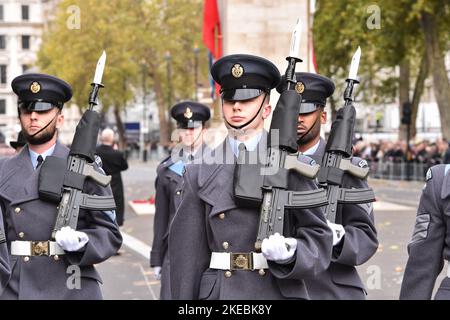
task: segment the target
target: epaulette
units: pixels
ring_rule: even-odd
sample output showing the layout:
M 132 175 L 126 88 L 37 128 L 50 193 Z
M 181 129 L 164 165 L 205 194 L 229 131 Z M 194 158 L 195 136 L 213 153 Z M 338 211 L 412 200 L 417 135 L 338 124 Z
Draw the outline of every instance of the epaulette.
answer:
M 444 175 L 448 175 L 447 174 L 450 169 L 450 164 L 446 164 L 445 167 L 444 171 Z
M 170 161 L 168 160 L 172 157 L 170 155 L 168 156 L 162 160 L 159 164 L 159 165 L 163 165 L 168 161 Z
M 448 174 L 448 173 L 450 169 L 450 164 L 447 164 L 444 166 L 441 193 L 441 198 L 443 199 L 447 198 L 450 194 L 450 174 Z M 427 171 L 427 175 L 428 177 L 428 173 Z M 431 169 L 430 167 L 429 172 Z

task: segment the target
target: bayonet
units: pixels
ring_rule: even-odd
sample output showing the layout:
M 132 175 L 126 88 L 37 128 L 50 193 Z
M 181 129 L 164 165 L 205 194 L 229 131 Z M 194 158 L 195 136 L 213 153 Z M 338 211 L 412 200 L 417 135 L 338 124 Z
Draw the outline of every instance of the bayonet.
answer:
M 362 189 L 349 189 L 343 188 L 343 179 L 346 174 L 361 179 L 366 179 L 369 173 L 369 168 L 357 166 L 351 163 L 353 134 L 356 117 L 356 110 L 353 104 L 353 91 L 354 85 L 359 83 L 357 76 L 361 54 L 361 50 L 359 46 L 352 58 L 349 75 L 346 80 L 347 84 L 344 94 L 345 105 L 337 112 L 336 118 L 333 122 L 318 177 L 319 184 L 327 189 L 328 204 L 325 208 L 325 215 L 328 220 L 334 223 L 336 219 L 337 207 L 338 204 L 345 204 L 366 203 L 375 201 L 375 196 L 372 189 L 368 188 Z
M 299 17 L 295 26 L 292 33 L 290 47 L 289 56 L 285 58 L 288 62 L 288 66 L 285 73 L 288 84 L 286 89 L 289 90 L 296 84 L 295 73 L 295 67 L 297 62 L 303 62 L 299 57 L 300 50 L 301 36 L 302 28 L 301 21 Z
M 101 85 L 102 83 L 102 78 L 104 70 L 106 59 L 106 53 L 103 49 L 103 52 L 99 59 L 97 63 L 97 66 L 95 72 L 93 83 L 96 84 Z
M 98 105 L 97 98 L 98 92 L 100 88 L 104 87 L 102 83 L 101 84 L 104 69 L 106 60 L 106 53 L 103 49 L 103 52 L 98 61 L 97 64 L 93 83 L 91 83 L 92 89 L 89 98 L 89 110 L 93 110 L 94 106 Z
M 289 56 L 288 57 L 299 59 L 300 48 L 301 38 L 302 27 L 301 25 L 301 21 L 298 17 L 296 24 L 292 33 L 291 40 Z
M 358 80 L 357 78 L 357 74 L 360 60 L 361 54 L 361 49 L 358 45 L 358 48 L 354 54 L 352 58 L 348 79 L 354 80 Z

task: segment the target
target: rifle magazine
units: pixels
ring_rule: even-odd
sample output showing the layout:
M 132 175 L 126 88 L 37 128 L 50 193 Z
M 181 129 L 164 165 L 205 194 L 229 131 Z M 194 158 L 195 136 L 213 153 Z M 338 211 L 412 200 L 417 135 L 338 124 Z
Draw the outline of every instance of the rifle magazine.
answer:
M 317 189 L 319 190 L 303 191 L 288 191 L 288 202 L 286 206 L 288 208 L 311 208 L 324 206 L 328 204 L 327 193 L 325 189 Z
M 340 194 L 338 200 L 339 203 L 352 204 L 357 204 L 368 203 L 376 201 L 375 195 L 373 189 L 369 188 L 359 189 L 347 189 L 343 188 L 340 190 Z

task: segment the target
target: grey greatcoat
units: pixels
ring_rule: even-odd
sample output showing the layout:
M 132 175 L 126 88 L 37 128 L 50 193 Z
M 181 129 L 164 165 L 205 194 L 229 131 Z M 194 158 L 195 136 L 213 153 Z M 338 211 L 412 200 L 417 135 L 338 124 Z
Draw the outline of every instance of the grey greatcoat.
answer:
M 400 299 L 424 300 L 431 299 L 436 280 L 444 265 L 445 260 L 450 261 L 450 165 L 437 165 L 429 169 L 427 173 L 427 181 L 421 196 L 417 213 L 415 225 L 412 238 L 408 246 L 408 250 L 409 256 L 405 270 L 400 295 Z M 444 278 L 434 297 L 437 300 L 450 300 L 450 274 L 447 270 L 447 277 Z
M 117 225 L 113 218 L 101 211 L 89 211 L 80 209 L 77 230 L 84 232 L 88 235 L 89 241 L 84 248 L 77 252 L 68 252 L 64 255 L 56 256 L 10 256 L 12 274 L 9 282 L 0 299 L 102 299 L 99 283 L 102 281 L 93 264 L 100 263 L 116 253 L 123 241 Z M 40 200 L 38 196 L 38 179 L 40 168 L 33 170 L 27 146 L 19 154 L 0 163 L 0 204 L 4 218 L 7 242 L 9 248 L 11 242 L 16 240 L 27 241 L 41 241 L 50 240 L 56 217 L 56 204 Z M 83 191 L 90 194 L 105 195 L 111 195 L 111 189 L 88 183 Z M 55 157 L 67 158 L 69 150 L 58 142 L 53 153 Z M 79 288 L 77 288 L 78 270 L 81 271 L 81 280 Z
M 9 258 L 8 247 L 6 242 L 5 233 L 4 229 L 3 216 L 2 212 L 0 212 L 0 296 L 8 282 L 9 279 L 11 274 L 11 271 L 9 263 Z
M 226 152 L 226 164 L 217 163 L 198 165 L 187 165 L 184 177 L 183 198 L 174 218 L 169 235 L 169 251 L 171 264 L 170 275 L 172 298 L 177 299 L 309 299 L 303 278 L 315 276 L 327 268 L 331 255 L 332 233 L 328 227 L 320 209 L 298 210 L 298 214 L 292 218 L 292 233 L 286 236 L 296 238 L 298 246 L 292 262 L 284 265 L 269 261 L 269 270 L 262 272 L 255 270 L 239 270 L 231 271 L 231 275 L 224 270 L 210 269 L 209 265 L 212 252 L 237 252 L 247 253 L 253 251 L 259 222 L 259 209 L 243 208 L 236 205 L 233 196 L 234 157 L 227 138 L 214 152 Z M 307 178 L 299 184 L 305 190 L 316 189 L 314 183 Z
M 339 244 L 333 247 L 331 262 L 329 268 L 316 277 L 305 280 L 308 290 L 308 292 L 312 299 L 365 299 L 366 291 L 355 267 L 364 263 L 370 259 L 375 253 L 378 247 L 377 235 L 374 223 L 373 204 L 364 204 L 354 205 L 346 204 L 340 206 L 339 204 L 335 223 L 343 225 L 345 230 L 345 235 Z M 344 188 L 368 188 L 367 181 L 345 175 L 343 183 Z M 326 145 L 325 141 L 321 138 L 319 146 L 315 153 L 311 156 L 317 163 L 321 164 Z M 359 158 L 354 157 L 351 162 L 356 165 L 368 165 Z
M 168 236 L 171 222 L 180 203 L 182 198 L 183 174 L 183 170 L 172 170 L 171 166 L 175 163 L 170 156 L 161 162 L 157 168 L 157 177 L 155 181 L 155 211 L 153 229 L 153 236 L 152 249 L 150 255 L 150 267 L 161 266 L 161 279 L 160 300 L 167 300 L 171 299 L 170 291 L 169 270 L 170 265 L 169 260 L 169 256 L 167 252 L 168 248 Z M 184 162 L 199 159 L 204 152 L 210 151 L 206 145 L 202 145 L 201 149 L 197 153 L 192 159 L 182 159 Z
M 168 278 L 169 274 L 169 261 L 167 253 L 167 245 L 170 221 L 171 221 L 181 200 L 181 188 L 183 180 L 182 175 L 168 168 L 174 163 L 169 156 L 157 168 L 157 177 L 155 183 L 155 211 L 153 229 L 153 237 L 152 248 L 150 256 L 150 264 L 152 267 L 157 266 L 161 266 L 161 282 L 160 299 L 165 300 L 170 298 L 170 283 Z

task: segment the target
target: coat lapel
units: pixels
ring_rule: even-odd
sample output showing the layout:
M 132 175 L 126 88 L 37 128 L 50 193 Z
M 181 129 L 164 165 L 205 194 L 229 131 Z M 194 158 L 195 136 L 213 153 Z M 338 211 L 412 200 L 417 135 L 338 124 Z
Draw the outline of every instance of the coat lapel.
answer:
M 52 155 L 53 156 L 61 158 L 67 158 L 69 154 L 69 148 L 68 148 L 62 144 L 58 141 L 57 141 L 55 149 Z
M 33 170 L 33 174 L 30 178 L 29 183 L 26 184 L 25 189 L 26 193 L 30 199 L 26 198 L 24 199 L 20 199 L 16 201 L 14 201 L 18 203 L 36 199 L 39 198 L 38 190 L 39 186 L 38 187 L 39 177 L 40 171 L 42 166 L 37 169 L 38 170 Z M 67 158 L 67 157 L 69 153 L 69 149 L 57 141 L 55 148 L 52 154 L 52 156 L 60 158 Z
M 38 189 L 39 176 L 40 168 L 36 170 L 33 169 L 29 154 L 28 145 L 16 156 L 8 160 L 3 169 L 2 178 L 0 184 L 0 195 L 10 201 L 12 205 L 29 201 L 34 200 L 39 198 Z M 67 157 L 68 153 L 68 148 L 57 142 L 53 155 L 54 156 L 62 158 Z
M 13 198 L 17 203 L 17 199 L 21 199 L 34 198 L 34 194 L 30 193 L 29 188 L 29 184 L 34 184 L 33 181 L 35 174 L 29 155 L 28 145 L 19 153 L 19 154 L 7 160 L 2 168 L 2 177 L 0 183 L 0 196 L 12 202 Z
M 315 160 L 317 164 L 321 165 L 322 163 L 322 159 L 325 152 L 326 143 L 324 139 L 322 138 L 320 138 L 319 146 L 318 147 L 314 154 L 308 156 Z
M 234 156 L 226 138 L 223 143 L 218 146 L 214 151 L 216 163 L 212 164 L 204 164 L 199 166 L 199 174 L 198 178 L 199 192 L 199 197 L 213 208 L 209 214 L 212 216 L 228 210 L 234 209 L 237 207 L 234 201 L 233 191 L 234 161 L 231 163 L 230 154 Z M 230 162 L 223 163 L 226 159 Z
M 445 173 L 445 166 L 444 168 L 444 175 L 442 187 L 441 192 L 441 198 L 444 199 L 450 196 L 450 172 Z M 431 170 L 430 168 L 429 170 Z M 432 182 L 431 180 L 430 182 Z M 432 177 L 431 178 L 432 180 Z

